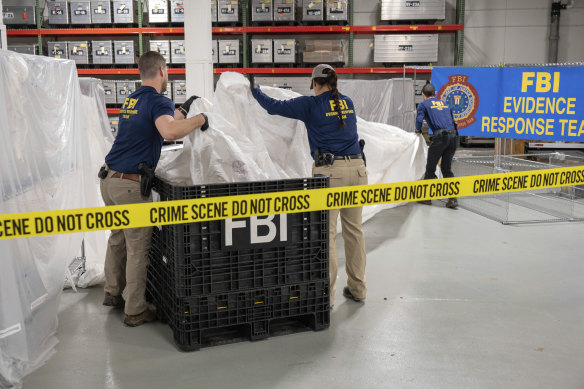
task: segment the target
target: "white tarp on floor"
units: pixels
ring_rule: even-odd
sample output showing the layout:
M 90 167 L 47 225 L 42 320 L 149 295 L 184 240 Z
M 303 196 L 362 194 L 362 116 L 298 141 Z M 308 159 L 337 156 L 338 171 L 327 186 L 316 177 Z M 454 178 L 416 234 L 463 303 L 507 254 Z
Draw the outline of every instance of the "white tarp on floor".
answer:
M 97 135 L 96 117 L 88 115 L 87 104 L 95 104 L 94 100 L 86 101 L 81 92 L 74 62 L 38 56 L 23 55 L 0 50 L 0 134 L 2 141 L 0 145 L 0 213 L 4 214 L 98 206 L 95 175 L 98 169 L 92 162 L 101 152 L 97 149 L 106 139 Z M 0 240 L 0 387 L 20 387 L 22 377 L 39 367 L 52 355 L 56 344 L 57 316 L 61 292 L 68 264 L 79 254 L 83 235 L 79 233 L 41 237 Z M 25 228 L 21 225 L 0 225 L 0 230 L 5 237 L 14 228 Z
M 238 73 L 224 73 L 219 80 L 213 101 L 198 99 L 192 107 L 189 117 L 201 112 L 207 112 L 211 127 L 207 132 L 195 131 L 186 138 L 184 150 L 164 154 L 157 168 L 157 175 L 177 183 L 188 185 L 207 183 L 265 180 L 306 177 L 311 176 L 312 159 L 310 155 L 305 126 L 302 122 L 268 114 L 252 97 L 248 80 Z M 422 137 L 387 124 L 368 122 L 359 118 L 358 129 L 360 137 L 366 141 L 365 150 L 370 184 L 416 180 L 422 177 L 424 172 L 427 147 Z M 294 92 L 280 88 L 262 87 L 263 92 L 277 99 L 287 99 L 300 96 Z M 395 205 L 365 207 L 363 215 L 365 221 L 381 210 Z

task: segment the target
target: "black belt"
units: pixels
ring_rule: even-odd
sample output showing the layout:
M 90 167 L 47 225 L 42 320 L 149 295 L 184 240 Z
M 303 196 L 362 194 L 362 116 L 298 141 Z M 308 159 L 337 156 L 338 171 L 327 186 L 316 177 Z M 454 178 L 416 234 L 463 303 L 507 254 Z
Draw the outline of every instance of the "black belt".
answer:
M 348 157 L 348 158 L 353 159 L 363 159 L 362 154 L 355 154 L 353 155 L 339 156 L 335 156 L 334 159 L 337 160 L 343 160 Z
M 433 132 L 433 135 L 438 135 L 442 133 L 448 133 L 453 132 L 451 133 L 456 133 L 456 130 L 452 130 L 440 129 L 441 130 L 437 130 Z

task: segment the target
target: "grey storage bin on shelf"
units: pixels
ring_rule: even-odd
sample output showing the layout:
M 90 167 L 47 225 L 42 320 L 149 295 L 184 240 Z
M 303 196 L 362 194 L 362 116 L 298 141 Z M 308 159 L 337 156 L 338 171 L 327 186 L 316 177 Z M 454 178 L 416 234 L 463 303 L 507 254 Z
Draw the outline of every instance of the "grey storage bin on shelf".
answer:
M 102 80 L 102 85 L 104 89 L 105 95 L 105 103 L 108 104 L 115 104 L 117 103 L 117 99 L 116 82 L 113 80 Z
M 292 64 L 296 63 L 297 53 L 297 41 L 293 39 L 274 39 L 273 44 L 274 59 L 274 63 L 283 64 Z
M 116 81 L 116 98 L 118 104 L 123 104 L 126 98 L 130 95 L 135 92 L 137 85 L 136 81 L 124 80 L 126 81 Z
M 344 22 L 348 22 L 348 6 L 349 8 L 348 0 L 325 0 L 326 13 L 326 17 L 327 21 Z
M 51 25 L 68 25 L 70 20 L 69 17 L 69 5 L 68 1 L 48 1 L 47 4 L 49 23 Z
M 185 40 L 170 40 L 171 58 L 171 64 L 182 64 L 186 63 Z
M 128 41 L 114 41 L 114 62 L 117 64 L 134 64 L 136 61 L 136 59 L 133 39 Z
M 21 26 L 36 26 L 36 19 L 35 6 L 31 5 L 7 5 L 5 0 L 2 10 L 3 24 L 10 26 L 20 25 Z
M 168 0 L 148 0 L 148 19 L 149 23 L 169 23 Z
M 217 64 L 219 62 L 218 58 L 218 44 L 217 40 L 212 40 L 212 60 L 213 64 Z
M 272 39 L 251 39 L 252 57 L 252 63 L 273 63 L 273 43 Z
M 90 63 L 89 56 L 90 50 L 89 41 L 68 41 L 68 59 L 74 60 L 77 65 L 84 65 Z
M 386 34 L 384 35 L 375 35 L 374 40 L 374 62 L 381 63 L 424 63 L 437 61 L 438 57 L 438 34 Z
M 113 24 L 132 24 L 136 23 L 137 19 L 137 4 L 135 0 L 113 0 L 112 4 Z
M 70 1 L 71 24 L 73 25 L 82 24 L 86 25 L 91 23 L 91 7 L 90 0 L 78 0 L 76 1 Z
M 296 11 L 295 0 L 274 0 L 274 11 L 273 20 L 276 22 L 294 22 L 296 19 Z
M 150 50 L 152 51 L 156 51 L 162 55 L 164 57 L 167 64 L 171 63 L 170 48 L 170 44 L 169 40 L 151 40 L 150 43 Z
M 171 0 L 170 3 L 170 21 L 173 23 L 184 23 L 184 0 Z
M 212 23 L 217 23 L 218 14 L 217 9 L 217 1 L 219 0 L 210 0 L 211 2 L 211 19 Z
M 240 57 L 241 52 L 240 47 L 241 42 L 237 38 L 232 40 L 219 40 L 219 64 L 240 64 Z
M 238 0 L 218 0 L 218 23 L 238 23 L 240 20 L 240 5 Z
M 273 0 L 251 0 L 251 22 L 269 22 L 273 21 Z
M 176 81 L 172 81 L 172 84 L 173 100 L 175 104 L 181 104 L 185 102 L 187 98 L 186 81 L 182 80 L 174 80 Z
M 113 64 L 112 41 L 92 41 L 91 46 L 92 50 L 93 64 Z
M 320 22 L 324 21 L 324 4 L 323 0 L 303 0 L 302 5 L 302 22 Z
M 407 21 L 424 20 L 441 20 L 445 19 L 445 0 L 421 0 L 415 1 L 393 0 L 381 0 L 381 21 L 396 21 L 403 20 Z
M 91 20 L 92 24 L 103 24 L 105 25 L 112 24 L 112 3 L 108 0 L 91 0 Z
M 65 59 L 69 59 L 68 52 L 68 42 L 48 42 L 47 47 L 48 45 L 48 56 L 55 58 Z
M 36 55 L 38 54 L 38 44 L 21 44 L 19 45 L 8 45 L 7 49 L 21 54 Z

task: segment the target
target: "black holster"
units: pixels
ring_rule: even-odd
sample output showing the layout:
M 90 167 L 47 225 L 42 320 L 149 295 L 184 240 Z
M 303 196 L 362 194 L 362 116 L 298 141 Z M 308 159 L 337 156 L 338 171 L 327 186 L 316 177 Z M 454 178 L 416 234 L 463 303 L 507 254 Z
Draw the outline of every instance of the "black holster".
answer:
M 361 148 L 361 152 L 362 158 L 364 162 L 364 165 L 367 166 L 365 152 L 364 154 L 365 141 L 366 140 L 362 139 L 358 141 Z
M 98 173 L 98 177 L 101 179 L 105 179 L 107 177 L 109 170 L 106 164 L 104 164 L 100 169 Z
M 146 163 L 140 163 L 138 166 L 138 170 L 141 176 L 141 182 L 140 180 L 141 188 L 141 195 L 144 197 L 148 197 L 150 196 L 155 176 L 155 170 L 147 165 Z

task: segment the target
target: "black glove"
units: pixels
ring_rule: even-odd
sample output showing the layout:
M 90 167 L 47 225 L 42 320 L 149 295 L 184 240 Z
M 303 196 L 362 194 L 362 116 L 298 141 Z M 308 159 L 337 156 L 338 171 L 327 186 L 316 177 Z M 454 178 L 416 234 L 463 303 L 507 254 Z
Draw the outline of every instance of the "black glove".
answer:
M 416 134 L 422 134 L 422 131 L 421 130 L 417 130 L 416 128 L 415 133 Z
M 209 124 L 208 117 L 203 113 L 199 114 L 203 116 L 205 120 L 203 125 L 201 125 L 200 129 L 201 131 L 205 131 L 209 128 Z
M 198 96 L 194 95 L 193 95 L 184 103 L 178 108 L 179 112 L 180 112 L 186 117 L 190 109 L 191 104 L 197 99 L 199 98 Z

